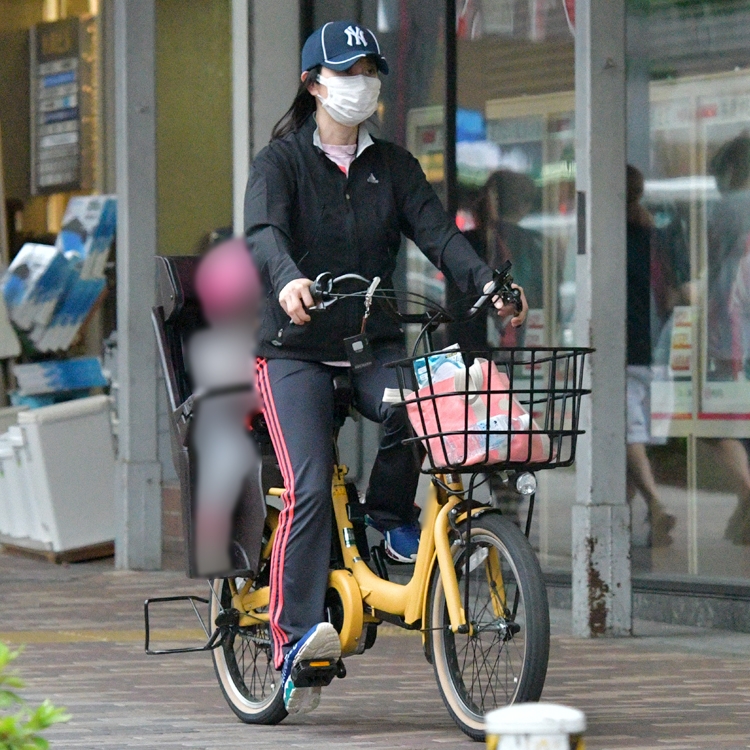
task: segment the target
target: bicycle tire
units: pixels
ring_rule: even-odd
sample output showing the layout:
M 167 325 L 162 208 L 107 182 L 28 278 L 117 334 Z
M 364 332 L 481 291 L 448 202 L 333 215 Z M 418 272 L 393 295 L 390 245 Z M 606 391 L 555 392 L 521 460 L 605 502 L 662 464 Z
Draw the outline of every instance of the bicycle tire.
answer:
M 435 568 L 431 583 L 428 620 L 433 667 L 441 696 L 450 715 L 461 730 L 475 740 L 484 740 L 484 716 L 488 711 L 517 702 L 537 701 L 541 695 L 548 665 L 550 634 L 548 600 L 539 563 L 527 539 L 517 527 L 499 514 L 490 512 L 472 519 L 469 549 L 471 571 L 469 575 L 470 606 L 466 616 L 473 626 L 471 634 L 454 634 L 451 629 L 439 568 Z M 462 603 L 464 607 L 466 548 L 456 541 L 452 549 Z M 497 564 L 501 566 L 504 597 L 497 583 Z M 464 538 L 466 522 L 458 527 Z
M 228 704 L 237 717 L 248 724 L 275 725 L 288 716 L 284 704 L 280 675 L 273 665 L 269 628 L 266 623 L 248 627 L 229 629 L 218 647 L 212 651 L 213 664 L 220 688 Z M 210 603 L 210 622 L 214 623 L 221 609 L 231 607 L 231 593 L 228 579 L 216 579 L 211 583 L 213 591 Z

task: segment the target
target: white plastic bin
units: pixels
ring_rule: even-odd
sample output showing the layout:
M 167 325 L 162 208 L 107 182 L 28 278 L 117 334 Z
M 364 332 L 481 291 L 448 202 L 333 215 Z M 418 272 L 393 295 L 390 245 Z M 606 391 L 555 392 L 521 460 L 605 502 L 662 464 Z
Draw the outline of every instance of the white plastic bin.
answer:
M 29 479 L 46 548 L 56 552 L 63 552 L 111 542 L 115 535 L 114 512 L 114 491 L 115 461 L 110 423 L 110 402 L 107 396 L 95 396 L 23 412 L 17 416 L 24 440 L 23 450 L 19 451 L 22 472 Z
M 487 750 L 577 750 L 584 747 L 583 734 L 586 728 L 585 714 L 577 709 L 550 703 L 523 703 L 512 705 L 489 712 L 485 718 L 486 742 Z
M 31 469 L 30 462 L 29 448 L 23 431 L 19 425 L 11 425 L 6 435 L 7 442 L 14 452 L 16 478 L 19 495 L 23 504 L 24 516 L 24 521 L 26 525 L 26 536 L 33 540 L 45 544 L 51 541 L 49 532 L 40 516 L 39 504 L 34 494 L 34 487 L 33 478 L 30 473 Z
M 28 505 L 28 498 L 23 495 L 19 468 L 17 464 L 15 452 L 10 442 L 8 434 L 0 436 L 0 504 L 3 508 L 0 512 L 0 532 L 6 540 L 15 543 L 29 538 Z
M 4 436 L 0 436 L 0 536 L 6 536 L 10 534 L 10 529 L 13 522 L 10 510 L 9 491 L 9 483 L 6 477 L 6 471 L 5 462 L 11 457 L 12 452 L 3 439 Z

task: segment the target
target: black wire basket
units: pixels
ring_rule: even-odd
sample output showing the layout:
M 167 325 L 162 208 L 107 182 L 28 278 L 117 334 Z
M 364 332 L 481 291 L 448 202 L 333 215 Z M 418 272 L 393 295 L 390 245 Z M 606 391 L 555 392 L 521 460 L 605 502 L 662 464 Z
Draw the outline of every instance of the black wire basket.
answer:
M 518 347 L 476 351 L 466 351 L 453 348 L 392 362 L 398 374 L 399 390 L 390 399 L 406 406 L 415 435 L 404 441 L 426 451 L 427 463 L 423 469 L 426 473 L 499 471 L 504 470 L 537 470 L 570 466 L 575 460 L 577 437 L 584 432 L 579 429 L 581 398 L 591 392 L 583 387 L 585 358 L 593 349 L 565 347 Z

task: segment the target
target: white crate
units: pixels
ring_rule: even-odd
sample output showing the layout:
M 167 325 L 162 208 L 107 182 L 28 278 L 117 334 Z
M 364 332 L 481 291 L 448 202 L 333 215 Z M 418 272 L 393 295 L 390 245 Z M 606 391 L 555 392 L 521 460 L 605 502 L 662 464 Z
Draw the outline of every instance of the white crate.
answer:
M 110 402 L 106 396 L 95 396 L 23 412 L 17 416 L 25 444 L 20 452 L 22 470 L 30 480 L 44 547 L 58 553 L 113 541 L 115 535 L 114 500 L 115 459 L 110 423 Z
M 28 512 L 29 499 L 24 493 L 15 451 L 10 442 L 9 435 L 0 435 L 0 534 L 15 542 L 30 538 L 30 524 L 28 518 Z
M 51 539 L 49 530 L 41 517 L 39 502 L 34 493 L 34 482 L 31 471 L 29 448 L 24 432 L 19 425 L 10 425 L 6 437 L 9 445 L 14 452 L 16 481 L 19 495 L 23 502 L 24 518 L 26 529 L 26 534 L 29 538 L 47 546 Z

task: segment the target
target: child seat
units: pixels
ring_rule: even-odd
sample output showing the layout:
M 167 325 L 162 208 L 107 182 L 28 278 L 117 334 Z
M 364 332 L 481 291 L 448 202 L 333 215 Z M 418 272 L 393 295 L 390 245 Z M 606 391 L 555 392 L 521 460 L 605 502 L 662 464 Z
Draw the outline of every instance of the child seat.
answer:
M 184 537 L 186 541 L 186 566 L 188 577 L 198 577 L 194 560 L 193 523 L 195 463 L 190 441 L 190 429 L 195 403 L 185 357 L 186 346 L 191 334 L 206 326 L 193 285 L 193 280 L 200 258 L 193 256 L 156 256 L 157 278 L 156 304 L 152 309 L 152 320 L 156 335 L 159 357 L 165 380 L 168 400 L 172 458 L 180 482 Z M 232 563 L 236 568 L 228 573 L 234 576 L 255 576 L 260 556 L 265 515 L 265 502 L 260 475 L 256 482 L 249 482 L 235 510 L 233 521 Z M 268 450 L 271 441 L 260 440 L 263 450 L 264 473 L 279 473 L 275 458 Z

